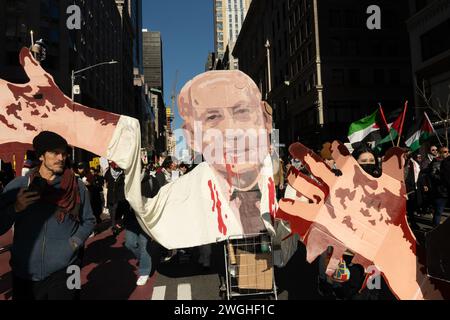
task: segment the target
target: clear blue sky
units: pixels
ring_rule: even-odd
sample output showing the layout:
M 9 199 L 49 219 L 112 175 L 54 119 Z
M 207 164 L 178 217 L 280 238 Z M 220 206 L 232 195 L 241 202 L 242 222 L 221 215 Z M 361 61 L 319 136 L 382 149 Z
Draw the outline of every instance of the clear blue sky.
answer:
M 163 43 L 164 86 L 165 100 L 167 105 L 171 104 L 170 97 L 177 69 L 179 71 L 179 77 L 177 87 L 177 95 L 186 82 L 204 71 L 208 53 L 214 50 L 213 7 L 213 0 L 143 0 L 143 27 L 152 31 L 160 31 Z M 174 124 L 174 129 L 181 127 L 181 121 L 176 107 L 176 116 Z

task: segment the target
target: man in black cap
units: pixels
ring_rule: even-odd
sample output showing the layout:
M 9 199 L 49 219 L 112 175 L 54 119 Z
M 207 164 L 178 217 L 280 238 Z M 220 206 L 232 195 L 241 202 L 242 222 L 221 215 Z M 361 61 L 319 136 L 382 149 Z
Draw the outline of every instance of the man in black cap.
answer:
M 33 141 L 33 146 L 40 163 L 38 167 L 29 172 L 26 176 L 17 178 L 7 185 L 0 198 L 0 235 L 4 234 L 14 225 L 14 238 L 11 253 L 11 262 L 13 277 L 13 300 L 72 300 L 78 298 L 80 279 L 72 279 L 74 268 L 67 268 L 71 266 L 81 266 L 80 251 L 84 246 L 86 240 L 92 232 L 95 225 L 95 219 L 92 213 L 88 192 L 82 181 L 76 178 L 72 170 L 66 168 L 67 152 L 67 141 L 56 133 L 50 132 L 41 132 Z

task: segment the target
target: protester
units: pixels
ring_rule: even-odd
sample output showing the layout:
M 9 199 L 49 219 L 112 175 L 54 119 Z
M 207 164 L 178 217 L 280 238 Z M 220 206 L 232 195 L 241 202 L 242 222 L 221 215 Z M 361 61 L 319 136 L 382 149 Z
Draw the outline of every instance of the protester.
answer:
M 139 286 L 144 286 L 148 280 L 152 270 L 152 259 L 150 253 L 151 238 L 143 231 L 137 220 L 136 215 L 133 210 L 125 211 L 124 217 L 125 239 L 125 246 L 133 253 L 137 260 L 139 277 L 136 283 Z M 141 178 L 142 185 L 147 185 L 145 189 L 142 187 L 142 195 L 146 197 L 151 197 L 157 194 L 159 187 L 157 183 L 157 180 L 150 175 L 143 166 Z
M 52 132 L 42 132 L 33 140 L 33 146 L 41 164 L 24 177 L 19 177 L 7 185 L 0 199 L 0 234 L 5 234 L 14 224 L 15 228 L 11 256 L 13 295 L 13 300 L 72 300 L 78 298 L 79 290 L 70 290 L 67 285 L 67 267 L 75 265 L 81 268 L 81 252 L 85 242 L 93 230 L 95 222 L 86 188 L 82 182 L 76 178 L 73 172 L 65 167 L 67 152 L 67 141 L 62 137 Z
M 435 146 L 437 145 L 431 145 L 429 149 L 429 152 L 425 155 L 423 160 L 421 164 L 421 170 L 424 170 L 428 168 L 428 167 L 435 158 L 438 157 L 438 148 Z
M 189 172 L 189 168 L 187 164 L 183 162 L 179 165 L 179 167 L 178 168 L 180 172 L 180 175 L 184 175 L 188 173 Z
M 105 175 L 105 179 L 107 186 L 108 190 L 107 195 L 107 204 L 109 212 L 111 219 L 111 228 L 114 235 L 116 236 L 121 233 L 122 228 L 119 222 L 120 219 L 127 210 L 130 210 L 130 207 L 127 201 L 126 201 L 124 189 L 125 185 L 125 176 L 123 170 L 117 166 L 118 165 L 111 161 L 110 166 Z
M 444 210 L 447 203 L 448 195 L 448 189 L 446 181 L 448 181 L 448 177 L 445 175 L 448 175 L 447 166 L 449 160 L 447 160 L 449 153 L 449 149 L 446 147 L 441 147 L 439 150 L 439 156 L 432 161 L 430 165 L 430 175 L 434 207 L 433 226 L 437 227 L 440 223 L 442 214 Z M 444 173 L 441 169 L 441 165 L 445 161 L 445 168 Z
M 165 157 L 165 158 L 161 166 L 157 171 L 156 173 L 156 177 L 158 184 L 160 188 L 167 184 L 172 182 L 172 173 L 176 168 L 176 166 L 171 157 Z M 178 251 L 176 250 L 168 250 L 166 256 L 162 258 L 162 262 L 166 262 L 170 261 L 173 257 L 175 257 Z
M 97 223 L 98 223 L 102 222 L 101 215 L 103 211 L 104 204 L 103 203 L 103 195 L 104 177 L 100 175 L 100 170 L 101 169 L 97 168 L 92 170 L 91 174 L 93 175 L 93 182 L 90 189 L 91 189 L 91 202 L 94 215 L 97 219 Z
M 167 157 L 164 161 L 161 166 L 157 171 L 156 174 L 156 178 L 158 181 L 160 187 L 162 187 L 167 184 L 171 182 L 172 182 L 172 171 L 176 169 L 176 166 L 171 157 Z
M 418 162 L 414 160 L 413 154 L 409 153 L 406 155 L 405 172 L 405 182 L 407 194 L 407 211 L 408 219 L 410 223 L 413 227 L 417 227 L 415 220 L 414 215 L 418 209 L 417 210 L 418 204 L 418 195 L 417 188 L 420 172 L 420 166 Z

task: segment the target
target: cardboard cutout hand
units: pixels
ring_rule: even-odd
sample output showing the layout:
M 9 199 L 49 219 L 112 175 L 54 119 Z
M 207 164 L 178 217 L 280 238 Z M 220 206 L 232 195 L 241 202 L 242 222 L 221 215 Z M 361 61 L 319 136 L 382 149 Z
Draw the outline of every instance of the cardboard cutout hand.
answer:
M 30 144 L 35 136 L 41 131 L 47 130 L 60 134 L 72 145 L 89 151 L 95 154 L 104 156 L 120 116 L 112 113 L 89 108 L 80 104 L 74 103 L 57 87 L 52 76 L 43 69 L 36 61 L 27 48 L 23 48 L 20 53 L 20 62 L 30 80 L 25 84 L 13 84 L 0 79 L 0 145 L 14 142 Z
M 392 148 L 386 155 L 383 165 L 383 175 L 379 178 L 375 178 L 365 173 L 343 144 L 335 142 L 331 146 L 332 156 L 341 172 L 342 176 L 336 176 L 317 155 L 300 143 L 293 144 L 289 150 L 293 157 L 300 160 L 314 178 L 306 176 L 294 168 L 289 171 L 288 182 L 297 192 L 298 197 L 303 196 L 309 199 L 309 203 L 295 199 L 284 199 L 280 201 L 277 217 L 290 222 L 293 232 L 298 233 L 306 245 L 308 252 L 307 258 L 310 263 L 330 246 L 334 248 L 332 257 L 327 269 L 327 274 L 331 275 L 335 272 L 342 254 L 348 249 L 355 254 L 353 262 L 361 265 L 366 269 L 373 265 L 381 272 L 392 291 L 399 299 L 442 298 L 441 294 L 426 276 L 425 268 L 419 261 L 416 250 L 416 240 L 409 227 L 406 218 L 406 190 L 403 179 L 404 159 L 402 149 Z

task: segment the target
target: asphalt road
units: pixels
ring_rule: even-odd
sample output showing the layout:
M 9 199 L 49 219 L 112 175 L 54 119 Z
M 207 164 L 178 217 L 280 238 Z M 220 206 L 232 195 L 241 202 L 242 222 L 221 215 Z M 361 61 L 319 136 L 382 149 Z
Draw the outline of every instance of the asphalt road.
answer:
M 160 259 L 164 252 L 155 242 L 152 246 L 152 255 L 154 271 L 148 283 L 142 287 L 136 287 L 137 274 L 136 261 L 130 252 L 123 246 L 124 238 L 124 231 L 117 238 L 113 236 L 110 230 L 104 228 L 102 232 L 91 238 L 87 241 L 82 274 L 82 288 L 81 299 L 86 300 L 220 300 L 224 298 L 219 289 L 225 274 L 223 244 L 217 244 L 213 246 L 212 262 L 210 270 L 203 269 L 198 263 L 198 252 L 197 248 L 186 250 L 186 253 L 179 252 L 172 260 L 166 263 L 159 263 Z M 297 251 L 285 268 L 275 268 L 275 277 L 279 300 L 317 300 L 324 299 L 317 293 L 317 278 L 318 264 L 316 260 L 313 264 L 306 263 L 306 250 L 301 243 Z M 0 300 L 7 300 L 11 298 L 11 272 L 9 264 L 10 255 L 8 250 L 0 250 Z M 431 216 L 416 216 L 418 228 L 414 229 L 418 242 L 422 240 L 424 234 L 431 229 Z M 0 248 L 12 243 L 12 231 L 0 237 Z M 258 296 L 254 299 L 264 299 L 270 296 Z M 447 218 L 450 213 L 445 213 L 443 218 Z

